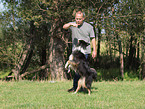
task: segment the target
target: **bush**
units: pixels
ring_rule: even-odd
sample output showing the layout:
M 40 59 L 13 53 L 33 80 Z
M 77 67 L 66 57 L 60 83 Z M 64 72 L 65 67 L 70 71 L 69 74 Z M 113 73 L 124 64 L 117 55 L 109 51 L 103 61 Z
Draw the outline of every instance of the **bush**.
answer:
M 139 74 L 136 73 L 132 71 L 128 72 L 125 72 L 124 75 L 124 80 L 127 81 L 134 81 L 139 80 Z
M 117 81 L 122 80 L 121 78 L 121 74 L 119 72 L 119 68 L 111 68 L 109 69 L 98 69 L 97 72 L 97 81 L 104 81 L 102 80 L 109 81 L 107 80 L 112 81 Z M 134 81 L 139 80 L 139 73 L 134 71 L 129 71 L 131 70 L 127 71 L 124 73 L 124 79 L 123 80 L 128 81 Z

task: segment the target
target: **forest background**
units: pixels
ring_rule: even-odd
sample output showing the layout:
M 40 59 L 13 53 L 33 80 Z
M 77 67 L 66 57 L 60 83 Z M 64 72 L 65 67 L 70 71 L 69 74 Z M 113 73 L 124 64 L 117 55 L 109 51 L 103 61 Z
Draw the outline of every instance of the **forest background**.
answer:
M 20 79 L 39 80 L 60 80 L 69 79 L 73 78 L 73 73 L 67 74 L 64 68 L 65 63 L 71 53 L 71 36 L 70 32 L 65 30 L 62 28 L 63 24 L 70 22 L 74 19 L 74 14 L 77 9 L 81 9 L 85 12 L 86 16 L 85 20 L 93 25 L 96 34 L 97 44 L 97 56 L 95 60 L 90 57 L 89 61 L 91 67 L 93 67 L 97 70 L 98 74 L 98 81 L 105 80 L 140 80 L 138 79 L 145 80 L 145 37 L 144 33 L 145 31 L 144 26 L 145 14 L 144 10 L 145 4 L 143 0 L 76 0 L 2 0 L 1 2 L 7 9 L 1 12 L 0 13 L 0 78 L 8 80 L 9 79 L 22 80 Z

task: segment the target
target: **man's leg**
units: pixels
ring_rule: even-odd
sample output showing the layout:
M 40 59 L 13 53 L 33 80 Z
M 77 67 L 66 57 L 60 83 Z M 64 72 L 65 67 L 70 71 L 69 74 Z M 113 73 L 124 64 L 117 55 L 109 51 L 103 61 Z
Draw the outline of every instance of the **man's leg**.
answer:
M 80 80 L 80 75 L 79 74 L 75 74 L 73 81 L 73 85 L 74 91 L 77 89 L 78 83 L 79 78 Z
M 78 83 L 79 78 L 80 80 L 80 75 L 76 73 L 75 73 L 73 81 L 73 87 L 67 91 L 69 92 L 73 92 L 77 89 Z

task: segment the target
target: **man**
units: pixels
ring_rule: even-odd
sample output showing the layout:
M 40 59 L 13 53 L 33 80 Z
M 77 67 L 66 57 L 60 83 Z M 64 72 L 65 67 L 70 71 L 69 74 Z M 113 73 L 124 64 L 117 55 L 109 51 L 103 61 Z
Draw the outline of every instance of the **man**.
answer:
M 91 38 L 93 48 L 92 57 L 95 58 L 97 54 L 96 46 L 96 42 L 95 37 L 93 26 L 92 26 L 88 23 L 84 21 L 84 17 L 85 17 L 84 13 L 82 11 L 78 11 L 77 13 L 76 11 L 75 18 L 75 22 L 70 22 L 66 24 L 63 25 L 63 28 L 66 29 L 70 29 L 72 32 L 72 51 L 75 50 L 76 47 L 79 42 L 79 40 L 82 40 L 86 42 L 87 43 L 88 43 L 90 44 L 86 46 L 84 50 L 83 48 L 84 53 L 86 57 L 87 60 L 88 55 L 92 53 L 91 52 L 90 40 Z M 71 92 L 76 90 L 79 78 L 80 78 L 80 75 L 76 74 L 75 74 L 73 82 L 73 88 L 69 89 L 68 92 Z

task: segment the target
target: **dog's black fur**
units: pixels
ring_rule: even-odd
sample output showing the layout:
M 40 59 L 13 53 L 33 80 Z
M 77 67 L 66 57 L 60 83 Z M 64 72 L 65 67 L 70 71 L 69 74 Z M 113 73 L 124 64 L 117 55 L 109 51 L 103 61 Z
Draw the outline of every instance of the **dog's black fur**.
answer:
M 71 67 L 74 71 L 74 68 L 76 72 L 79 73 L 79 74 L 81 77 L 78 82 L 78 86 L 75 92 L 76 94 L 78 91 L 81 87 L 81 86 L 87 89 L 88 91 L 89 96 L 90 94 L 91 89 L 91 85 L 94 79 L 95 80 L 96 80 L 97 74 L 96 70 L 92 68 L 90 68 L 89 64 L 86 59 L 85 55 L 80 51 L 78 50 L 76 50 L 72 52 L 71 56 L 72 56 L 71 60 L 68 60 L 68 62 L 71 66 Z

